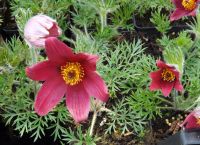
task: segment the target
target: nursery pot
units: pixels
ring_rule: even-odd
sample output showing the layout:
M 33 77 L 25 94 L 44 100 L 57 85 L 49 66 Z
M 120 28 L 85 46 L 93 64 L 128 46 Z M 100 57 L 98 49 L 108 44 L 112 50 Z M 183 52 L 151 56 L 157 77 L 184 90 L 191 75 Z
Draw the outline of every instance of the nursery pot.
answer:
M 193 130 L 182 130 L 175 134 L 162 141 L 157 144 L 160 145 L 200 145 L 200 129 L 197 129 Z
M 4 14 L 7 9 L 6 7 L 2 6 L 0 6 L 0 10 L 1 18 L 5 17 L 4 16 Z
M 6 1 L 4 0 L 0 0 L 0 18 L 3 19 L 4 19 L 6 10 L 7 10 L 6 3 Z
M 16 27 L 5 27 L 3 28 L 2 28 L 0 32 L 4 40 L 11 40 L 11 39 L 13 36 L 18 37 L 19 35 L 18 28 Z
M 0 0 L 0 13 L 2 16 L 5 12 L 7 8 L 6 5 L 6 1 L 4 0 Z

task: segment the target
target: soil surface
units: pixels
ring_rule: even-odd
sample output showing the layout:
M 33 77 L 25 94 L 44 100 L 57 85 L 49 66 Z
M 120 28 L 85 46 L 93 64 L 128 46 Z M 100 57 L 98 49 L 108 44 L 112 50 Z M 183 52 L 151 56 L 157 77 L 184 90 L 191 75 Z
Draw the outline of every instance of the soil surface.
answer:
M 142 16 L 138 15 L 134 15 L 133 18 L 133 22 L 135 25 L 137 27 L 142 29 L 143 28 L 155 28 L 154 24 L 149 20 L 152 18 L 152 10 L 150 10 L 148 11 Z M 184 28 L 188 28 L 187 23 L 191 24 L 189 23 L 193 22 L 193 18 L 195 17 L 186 17 L 188 18 L 180 19 L 181 20 L 171 22 L 171 27 Z M 169 16 L 170 16 L 170 12 L 166 11 L 167 10 L 162 10 L 161 13 L 166 15 Z

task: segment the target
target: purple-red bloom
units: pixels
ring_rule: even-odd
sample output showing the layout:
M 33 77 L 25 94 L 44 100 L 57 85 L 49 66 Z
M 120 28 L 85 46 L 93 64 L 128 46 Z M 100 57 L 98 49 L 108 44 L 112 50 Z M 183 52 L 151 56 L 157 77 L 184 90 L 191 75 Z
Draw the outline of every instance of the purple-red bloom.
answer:
M 150 85 L 150 89 L 151 91 L 161 89 L 162 92 L 164 96 L 168 96 L 173 88 L 174 88 L 179 91 L 182 91 L 183 89 L 183 87 L 180 81 L 180 75 L 179 71 L 177 71 L 175 67 L 167 64 L 162 61 L 158 60 L 157 61 L 156 63 L 159 69 L 158 71 L 152 72 L 150 73 L 150 77 L 152 80 L 152 81 Z
M 49 17 L 45 15 L 40 14 L 38 15 L 37 15 L 28 20 L 28 22 L 26 24 L 24 29 L 24 33 L 25 41 L 31 46 L 44 48 L 45 46 L 45 39 L 49 37 L 59 37 L 57 36 L 61 35 L 61 30 L 58 25 L 56 21 Z
M 185 118 L 184 122 L 179 126 L 186 128 L 187 129 L 191 129 L 200 128 L 200 116 L 196 114 L 198 113 L 196 112 L 200 112 L 200 110 L 196 110 L 192 112 Z
M 184 16 L 195 16 L 197 12 L 198 4 L 200 1 L 200 0 L 172 0 L 172 2 L 175 6 L 176 8 L 174 12 L 170 15 L 170 21 L 178 20 L 179 19 Z
M 83 121 L 87 119 L 90 109 L 90 95 L 104 102 L 108 101 L 108 92 L 107 87 L 103 80 L 96 71 L 96 63 L 98 59 L 98 55 L 91 55 L 86 53 L 82 53 L 74 54 L 72 50 L 65 44 L 54 37 L 50 37 L 45 40 L 45 46 L 48 60 L 38 63 L 32 66 L 26 68 L 26 72 L 27 76 L 33 80 L 40 81 L 44 81 L 44 82 L 36 97 L 34 107 L 36 112 L 41 116 L 45 115 L 55 107 L 61 100 L 66 95 L 66 105 L 69 111 L 76 122 Z

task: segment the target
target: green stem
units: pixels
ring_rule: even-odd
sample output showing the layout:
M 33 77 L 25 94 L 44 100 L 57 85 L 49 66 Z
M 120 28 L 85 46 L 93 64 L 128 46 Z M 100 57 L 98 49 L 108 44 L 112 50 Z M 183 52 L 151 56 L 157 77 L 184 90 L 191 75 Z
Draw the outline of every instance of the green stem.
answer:
M 105 12 L 104 17 L 104 26 L 107 26 L 107 12 Z
M 107 24 L 107 10 L 105 8 L 105 4 L 104 0 L 102 0 L 102 7 L 103 7 L 101 11 L 102 19 L 103 23 L 102 21 L 104 28 Z
M 37 64 L 37 52 L 36 48 L 32 47 L 30 48 L 31 58 L 32 60 L 31 65 L 35 64 L 36 62 Z
M 89 36 L 86 24 L 84 24 L 84 30 L 87 37 L 89 38 Z
M 173 105 L 176 110 L 177 108 L 177 99 L 178 93 L 175 89 L 172 97 L 174 102 L 174 105 Z
M 30 48 L 31 59 L 32 61 L 31 60 L 31 65 L 38 63 L 37 62 L 37 49 L 33 47 Z M 35 81 L 33 85 L 34 85 L 34 94 L 38 93 L 37 92 L 37 84 Z
M 197 42 L 199 39 L 198 40 L 196 35 L 193 42 L 193 43 L 189 51 L 189 52 L 193 52 L 195 50 L 195 46 Z
M 156 107 L 159 109 L 163 109 L 174 110 L 176 108 L 172 107 Z
M 172 106 L 174 105 L 172 102 L 165 99 L 161 97 L 157 96 L 154 98 L 156 98 L 166 103 L 167 103 Z
M 104 0 L 102 0 L 102 9 L 101 7 L 99 13 L 100 17 L 101 27 L 101 31 L 102 33 L 104 29 L 107 25 L 107 10 L 105 9 L 105 5 Z
M 101 11 L 100 15 L 101 25 L 101 31 L 102 33 L 104 29 L 107 25 L 107 15 L 106 11 Z
M 102 14 L 100 14 L 101 27 L 101 32 L 103 32 L 104 28 L 104 19 Z
M 70 43 L 74 44 L 75 46 L 75 41 L 66 37 L 64 37 L 63 40 L 68 41 Z

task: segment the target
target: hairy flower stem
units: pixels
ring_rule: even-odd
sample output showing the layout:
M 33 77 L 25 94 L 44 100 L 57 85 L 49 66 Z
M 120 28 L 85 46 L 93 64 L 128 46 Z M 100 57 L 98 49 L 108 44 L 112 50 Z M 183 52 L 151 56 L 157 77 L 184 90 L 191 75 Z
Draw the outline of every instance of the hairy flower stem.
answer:
M 99 111 L 102 112 L 114 113 L 114 112 L 107 108 L 103 107 L 102 108 L 101 107 Z
M 87 37 L 89 38 L 89 36 L 86 24 L 84 24 L 84 30 Z
M 32 62 L 31 60 L 31 65 L 35 64 L 36 62 L 37 64 L 37 52 L 36 48 L 32 47 L 30 49 L 31 58 Z M 34 82 L 34 94 L 38 93 L 37 92 L 37 85 L 35 81 Z
M 96 121 L 97 116 L 97 112 L 98 113 L 95 109 L 94 112 L 91 125 L 90 129 L 90 133 L 89 133 L 91 137 L 93 134 L 93 132 Z
M 175 105 L 170 101 L 168 101 L 168 100 L 158 96 L 155 96 L 156 98 L 172 106 Z
M 36 62 L 37 64 L 37 54 L 36 50 L 37 52 L 36 48 L 32 47 L 30 48 L 31 58 L 32 60 L 31 65 L 35 64 Z
M 189 48 L 189 52 L 191 52 L 191 53 L 195 50 L 195 46 L 196 44 L 199 40 L 199 38 L 197 38 L 197 34 L 196 33 L 196 37 L 195 37 L 192 45 L 190 49 Z M 186 54 L 186 56 L 187 56 L 187 55 Z
M 101 27 L 101 31 L 102 33 L 104 29 L 107 24 L 107 12 L 102 10 L 100 14 L 98 15 L 100 15 Z
M 167 109 L 168 110 L 174 110 L 176 108 L 172 107 L 166 107 L 168 106 L 164 107 L 158 107 L 156 108 L 165 110 Z
M 172 97 L 174 102 L 174 108 L 177 109 L 177 99 L 178 93 L 175 89 Z
M 97 111 L 95 107 L 94 112 L 91 125 L 90 130 L 90 136 L 94 135 L 93 134 L 94 127 L 95 125 L 98 112 L 102 112 L 115 113 L 109 109 L 105 108 L 106 107 L 102 107 Z

